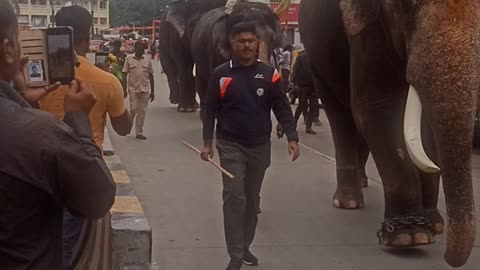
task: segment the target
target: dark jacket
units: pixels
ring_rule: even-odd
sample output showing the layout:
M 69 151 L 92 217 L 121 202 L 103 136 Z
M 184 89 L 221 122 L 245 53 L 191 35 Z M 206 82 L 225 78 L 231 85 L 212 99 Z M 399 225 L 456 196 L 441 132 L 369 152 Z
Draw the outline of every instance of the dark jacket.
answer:
M 8 84 L 0 81 L 0 245 L 0 268 L 12 270 L 63 270 L 62 253 L 62 210 L 65 206 L 72 213 L 80 217 L 93 218 L 102 217 L 112 206 L 115 194 L 115 185 L 111 175 L 98 149 L 93 142 L 87 113 L 67 113 L 63 122 L 56 119 L 50 114 L 30 108 L 23 98 Z
M 271 115 L 272 110 L 285 131 L 289 141 L 298 140 L 298 136 L 295 123 L 287 97 L 281 89 L 280 82 L 280 76 L 277 70 L 259 61 L 248 67 L 241 67 L 236 61 L 232 60 L 215 69 L 210 79 L 207 94 L 203 101 L 204 118 L 203 125 L 203 134 L 204 140 L 213 140 L 214 123 L 217 118 L 217 139 L 221 139 L 236 142 L 246 146 L 254 146 L 269 142 L 272 130 Z
M 307 56 L 306 52 L 302 52 L 302 53 L 298 55 L 293 68 L 292 73 L 292 81 L 295 85 L 309 87 L 313 87 L 314 85 L 313 77 L 312 68 L 310 61 Z

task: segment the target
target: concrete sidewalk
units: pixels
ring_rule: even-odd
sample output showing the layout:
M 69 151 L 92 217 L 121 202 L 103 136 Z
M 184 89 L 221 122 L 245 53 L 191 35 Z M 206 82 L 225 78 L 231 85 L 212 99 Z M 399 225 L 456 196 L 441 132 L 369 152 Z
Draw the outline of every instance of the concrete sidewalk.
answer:
M 333 157 L 333 148 L 329 131 L 326 125 L 316 130 L 320 131 L 318 135 L 306 137 L 301 129 L 302 141 L 311 150 L 303 149 L 301 159 L 293 165 L 289 160 L 285 141 L 273 140 L 272 165 L 267 174 L 262 195 L 262 212 L 255 242 L 252 251 L 260 257 L 260 266 L 250 269 L 267 270 L 374 270 L 378 269 L 399 270 L 452 269 L 444 263 L 442 256 L 444 248 L 442 237 L 437 237 L 437 244 L 424 248 L 396 250 L 385 249 L 378 245 L 376 234 L 383 219 L 383 194 L 381 185 L 373 180 L 365 193 L 366 209 L 351 211 L 336 210 L 332 206 L 331 197 L 336 187 L 335 178 L 335 165 L 329 157 Z M 179 114 L 174 106 L 168 104 L 168 91 L 165 78 L 157 74 L 157 100 L 149 108 L 145 128 L 146 141 L 140 141 L 131 136 L 124 138 L 113 135 L 112 142 L 128 173 L 153 230 L 153 259 L 161 270 L 223 270 L 228 260 L 224 242 L 220 174 L 213 168 L 200 160 L 198 156 L 181 144 L 183 140 L 201 146 L 201 126 L 198 114 Z M 459 269 L 478 270 L 480 263 L 480 240 L 477 244 L 467 265 Z M 378 181 L 378 176 L 374 171 L 374 164 L 370 163 L 370 176 Z

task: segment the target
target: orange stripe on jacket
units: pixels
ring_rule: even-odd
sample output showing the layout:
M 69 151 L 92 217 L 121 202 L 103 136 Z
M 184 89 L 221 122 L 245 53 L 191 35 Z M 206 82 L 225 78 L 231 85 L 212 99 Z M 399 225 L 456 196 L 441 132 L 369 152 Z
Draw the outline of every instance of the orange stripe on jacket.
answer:
M 272 83 L 276 83 L 279 79 L 280 80 L 281 77 L 278 71 L 275 69 L 274 73 L 272 77 Z
M 228 88 L 228 87 L 232 81 L 232 78 L 230 77 L 222 77 L 220 80 L 220 95 L 222 99 L 225 95 Z

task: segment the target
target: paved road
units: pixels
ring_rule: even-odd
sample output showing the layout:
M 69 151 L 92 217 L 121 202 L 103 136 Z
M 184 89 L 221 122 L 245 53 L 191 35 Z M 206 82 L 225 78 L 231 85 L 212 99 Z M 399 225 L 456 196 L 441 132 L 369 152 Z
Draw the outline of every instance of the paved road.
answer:
M 444 246 L 442 237 L 438 237 L 438 243 L 426 248 L 395 250 L 385 249 L 378 245 L 376 232 L 382 219 L 383 204 L 382 191 L 374 165 L 370 162 L 369 176 L 374 179 L 365 191 L 366 208 L 358 211 L 335 210 L 331 205 L 331 197 L 335 189 L 335 165 L 332 159 L 334 155 L 330 133 L 327 125 L 318 129 L 319 134 L 305 136 L 302 129 L 302 141 L 304 146 L 301 159 L 294 165 L 288 160 L 285 141 L 273 140 L 273 163 L 266 177 L 262 198 L 262 211 L 253 252 L 259 256 L 261 265 L 251 269 L 266 270 L 374 270 L 378 269 L 401 270 L 450 269 L 442 260 Z M 157 100 L 149 107 L 145 131 L 148 141 L 138 141 L 132 136 L 122 138 L 112 134 L 112 141 L 129 174 L 152 227 L 154 245 L 153 258 L 163 270 L 223 270 L 228 260 L 224 243 L 221 204 L 221 185 L 219 172 L 199 160 L 198 156 L 182 145 L 182 139 L 196 145 L 201 145 L 201 125 L 197 114 L 179 114 L 174 107 L 167 102 L 168 91 L 165 78 L 158 73 L 157 79 Z M 480 240 L 477 244 L 468 265 L 460 269 L 478 270 L 480 263 Z M 480 159 L 476 155 L 475 166 L 477 191 L 480 181 Z

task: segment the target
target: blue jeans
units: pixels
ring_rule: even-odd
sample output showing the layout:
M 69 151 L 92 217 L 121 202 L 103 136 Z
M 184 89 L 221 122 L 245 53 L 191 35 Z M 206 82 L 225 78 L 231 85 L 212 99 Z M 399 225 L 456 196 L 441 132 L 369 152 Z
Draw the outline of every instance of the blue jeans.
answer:
M 79 239 L 85 220 L 81 218 L 74 217 L 67 209 L 64 209 L 63 214 L 63 258 L 65 269 L 69 269 L 70 266 L 74 257 L 73 251 L 75 247 L 80 239 Z

